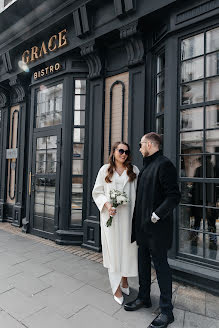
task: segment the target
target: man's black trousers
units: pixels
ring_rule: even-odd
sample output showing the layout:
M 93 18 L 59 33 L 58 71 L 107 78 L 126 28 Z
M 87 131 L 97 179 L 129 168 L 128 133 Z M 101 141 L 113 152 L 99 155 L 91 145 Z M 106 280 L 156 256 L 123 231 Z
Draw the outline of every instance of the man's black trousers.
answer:
M 139 281 L 139 293 L 138 297 L 146 302 L 150 300 L 151 278 L 151 258 L 152 258 L 156 272 L 158 283 L 160 290 L 160 302 L 159 304 L 161 312 L 170 316 L 172 315 L 172 308 L 173 310 L 172 301 L 172 277 L 171 270 L 168 263 L 167 258 L 167 249 L 160 249 L 154 250 L 148 245 L 142 244 L 144 245 L 139 245 L 138 254 L 138 259 Z

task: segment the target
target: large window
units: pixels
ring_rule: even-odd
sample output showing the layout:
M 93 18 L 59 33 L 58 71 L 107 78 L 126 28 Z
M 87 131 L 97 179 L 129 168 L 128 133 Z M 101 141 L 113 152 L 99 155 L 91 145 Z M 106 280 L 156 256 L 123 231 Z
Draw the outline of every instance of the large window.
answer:
M 165 73 L 165 53 L 163 50 L 163 52 L 159 54 L 156 58 L 156 106 L 155 104 L 156 110 L 156 132 L 162 135 L 163 137 L 164 131 L 164 101 Z
M 86 92 L 86 80 L 75 80 L 74 95 L 73 121 L 73 139 L 72 162 L 72 192 L 71 215 L 71 225 L 82 225 L 82 213 L 83 191 L 83 177 L 84 155 L 84 149 L 85 127 L 85 114 Z
M 212 261 L 216 264 L 219 260 L 219 159 L 219 28 L 215 28 L 182 40 L 181 45 L 180 105 L 180 176 L 182 197 L 180 208 L 179 233 L 179 252 L 185 254 Z

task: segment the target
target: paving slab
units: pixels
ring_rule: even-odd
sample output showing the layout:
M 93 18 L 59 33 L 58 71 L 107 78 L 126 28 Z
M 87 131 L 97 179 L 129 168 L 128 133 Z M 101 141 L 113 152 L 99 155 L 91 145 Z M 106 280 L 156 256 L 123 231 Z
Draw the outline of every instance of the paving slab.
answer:
M 177 308 L 187 311 L 193 312 L 198 314 L 205 315 L 205 293 L 194 288 L 193 288 L 181 286 L 177 289 L 177 291 L 174 302 L 174 306 Z
M 70 277 L 64 274 L 63 274 L 56 272 L 51 272 L 39 278 L 42 281 L 48 285 L 52 286 L 64 292 L 72 292 L 78 289 L 85 284 L 84 283 L 84 282 L 78 280 Z
M 28 296 L 31 296 L 51 286 L 50 284 L 45 282 L 41 280 L 36 278 L 30 274 L 26 273 L 21 273 L 7 279 L 6 278 L 6 282 L 12 287 L 16 287 L 15 288 L 20 291 L 24 294 Z
M 5 328 L 25 328 L 23 324 L 15 319 L 7 313 L 3 311 L 0 311 L 0 327 Z
M 204 316 L 189 312 L 186 312 L 185 315 L 184 323 L 184 327 L 182 328 L 219 328 L 219 321 L 212 318 L 209 318 Z
M 89 326 L 89 328 L 120 328 L 135 328 L 132 326 L 121 322 L 115 318 L 94 307 L 95 306 L 88 305 L 72 317 L 72 318 L 68 319 L 71 324 L 71 327 L 84 328 L 88 326 Z
M 2 294 L 0 294 L 0 307 L 6 312 L 19 321 L 32 314 L 42 309 L 43 307 L 42 305 L 32 298 L 25 295 L 19 291 L 14 288 Z
M 39 263 L 37 263 L 32 259 L 15 265 L 14 264 L 14 268 L 19 270 L 22 272 L 23 272 L 27 273 L 33 277 L 37 278 L 53 271 L 54 270 L 49 268 L 45 265 L 43 265 Z
M 73 328 L 72 324 L 68 320 L 63 318 L 53 311 L 47 308 L 45 308 L 40 311 L 39 311 L 28 317 L 22 320 L 26 327 L 35 328 L 62 328 Z
M 84 285 L 84 286 L 72 293 L 72 306 L 82 308 L 88 305 L 92 305 L 110 315 L 112 315 L 120 309 L 121 307 L 119 304 L 114 301 L 113 296 L 89 285 Z

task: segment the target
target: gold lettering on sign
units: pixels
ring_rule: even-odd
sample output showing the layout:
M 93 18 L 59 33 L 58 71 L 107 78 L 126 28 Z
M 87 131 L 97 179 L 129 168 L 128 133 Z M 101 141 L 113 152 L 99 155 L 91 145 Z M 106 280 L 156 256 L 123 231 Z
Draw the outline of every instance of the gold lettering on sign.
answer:
M 34 61 L 39 58 L 38 55 L 38 50 L 39 50 L 37 46 L 35 46 L 31 48 L 31 62 Z
M 62 67 L 60 63 L 56 63 L 55 65 L 51 65 L 38 71 L 33 73 L 33 76 L 34 80 L 38 80 L 37 79 L 48 75 L 58 71 L 61 70 Z
M 30 56 L 28 55 L 30 55 L 30 51 L 28 50 L 27 50 L 23 53 L 22 57 L 22 61 L 27 64 L 28 64 L 30 60 Z
M 40 50 L 39 57 L 39 58 L 43 57 L 43 53 L 44 55 L 47 54 L 48 54 L 44 40 L 43 42 Z
M 49 40 L 48 47 L 48 49 L 52 52 L 56 50 L 57 48 L 57 44 L 53 42 L 57 39 L 57 35 L 53 35 Z
M 61 48 L 65 46 L 66 44 L 67 46 L 67 41 L 65 33 L 68 31 L 65 29 L 63 30 L 62 31 L 58 33 L 59 37 L 59 44 L 58 48 Z
M 67 45 L 68 43 L 66 36 L 67 30 L 65 29 L 56 34 L 52 36 L 51 36 L 48 42 L 48 45 L 44 40 L 42 43 L 40 47 L 36 46 L 33 46 L 30 50 L 26 49 L 22 55 L 22 61 L 26 64 L 30 63 L 28 62 L 33 62 L 41 58 L 45 55 L 48 55 L 49 53 L 54 51 Z
M 55 70 L 58 71 L 61 67 L 62 66 L 58 63 L 56 63 L 55 66 Z

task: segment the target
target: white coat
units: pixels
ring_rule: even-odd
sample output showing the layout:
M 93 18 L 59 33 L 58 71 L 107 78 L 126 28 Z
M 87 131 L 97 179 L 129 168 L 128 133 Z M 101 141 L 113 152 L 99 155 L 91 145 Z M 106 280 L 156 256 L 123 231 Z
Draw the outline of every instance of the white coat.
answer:
M 125 177 L 123 190 L 127 195 L 129 199 L 128 204 L 117 206 L 116 213 L 113 218 L 112 224 L 110 227 L 106 227 L 106 223 L 109 218 L 109 213 L 107 209 L 104 205 L 107 201 L 110 202 L 110 190 L 116 189 L 115 176 L 118 173 L 114 173 L 111 179 L 112 183 L 106 183 L 105 178 L 107 175 L 107 170 L 110 164 L 106 164 L 101 167 L 98 173 L 92 194 L 94 200 L 100 212 L 101 235 L 103 259 L 103 263 L 104 267 L 108 268 L 110 272 L 117 272 L 121 273 L 121 276 L 129 277 L 138 275 L 137 254 L 137 246 L 135 242 L 131 244 L 131 239 L 132 217 L 134 209 L 137 183 L 137 177 L 133 182 L 129 182 L 127 173 L 125 172 Z M 136 174 L 138 176 L 139 171 L 137 167 L 133 165 L 133 170 Z

